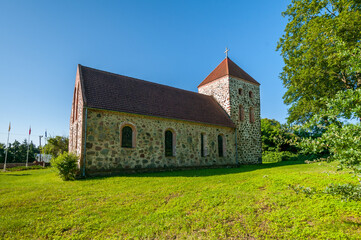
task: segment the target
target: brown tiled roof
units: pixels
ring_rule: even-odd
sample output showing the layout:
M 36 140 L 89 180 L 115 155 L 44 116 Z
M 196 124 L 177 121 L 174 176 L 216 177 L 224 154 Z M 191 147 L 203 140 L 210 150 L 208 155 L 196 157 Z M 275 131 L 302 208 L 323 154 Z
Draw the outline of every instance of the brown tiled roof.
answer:
M 150 82 L 99 70 L 79 65 L 79 71 L 86 101 L 85 106 L 92 108 L 102 109 L 122 112 L 184 120 L 223 126 L 235 128 L 235 126 L 228 115 L 213 97 L 193 92 L 171 87 Z
M 260 85 L 260 84 L 242 69 L 231 60 L 227 57 L 204 79 L 198 87 L 204 85 L 224 76 L 228 75 L 246 80 L 247 81 L 255 84 Z

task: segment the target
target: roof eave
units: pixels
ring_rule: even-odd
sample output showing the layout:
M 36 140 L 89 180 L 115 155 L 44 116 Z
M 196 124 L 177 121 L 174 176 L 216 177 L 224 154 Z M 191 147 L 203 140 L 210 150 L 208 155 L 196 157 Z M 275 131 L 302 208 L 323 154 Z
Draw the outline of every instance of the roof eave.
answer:
M 211 123 L 198 121 L 191 120 L 178 118 L 167 117 L 154 115 L 148 114 L 133 113 L 131 112 L 120 111 L 109 109 L 97 107 L 88 106 L 87 108 L 90 109 L 107 111 L 119 113 L 131 114 L 143 116 L 153 117 L 166 119 L 173 120 L 183 121 L 196 123 L 201 124 L 205 124 L 213 126 L 224 127 L 235 129 L 236 127 L 234 123 L 232 121 L 232 124 L 228 125 Z

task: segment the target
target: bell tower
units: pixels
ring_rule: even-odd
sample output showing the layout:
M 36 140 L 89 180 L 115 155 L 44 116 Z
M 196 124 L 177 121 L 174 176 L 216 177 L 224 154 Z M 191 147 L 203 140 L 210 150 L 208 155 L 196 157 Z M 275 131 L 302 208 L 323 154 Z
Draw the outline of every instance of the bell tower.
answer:
M 202 94 L 213 96 L 229 116 L 236 126 L 235 135 L 237 142 L 238 162 L 241 164 L 256 164 L 262 162 L 261 133 L 260 104 L 260 84 L 242 69 L 231 60 L 228 57 L 228 49 L 226 49 L 226 57 L 201 83 L 198 87 L 198 92 Z

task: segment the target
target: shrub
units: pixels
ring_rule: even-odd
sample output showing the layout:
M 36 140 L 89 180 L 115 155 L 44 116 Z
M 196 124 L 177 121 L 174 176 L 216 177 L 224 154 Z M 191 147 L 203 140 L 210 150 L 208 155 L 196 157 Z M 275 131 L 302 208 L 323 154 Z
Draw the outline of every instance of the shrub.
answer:
M 262 153 L 262 162 L 265 163 L 271 163 L 285 161 L 302 161 L 306 163 L 318 162 L 323 161 L 329 161 L 328 156 L 329 155 L 317 154 L 296 154 L 288 151 L 280 152 L 266 151 Z
M 64 181 L 73 180 L 75 179 L 78 170 L 77 166 L 78 160 L 78 156 L 72 153 L 64 152 L 57 157 L 52 160 L 51 164 L 56 170 L 59 175 Z
M 267 163 L 277 162 L 293 160 L 297 160 L 297 154 L 292 153 L 287 151 L 283 152 L 279 152 L 267 151 L 265 153 L 264 151 L 262 158 L 262 162 Z
M 361 185 L 359 184 L 331 184 L 326 188 L 325 193 L 327 194 L 334 195 L 338 196 L 337 195 L 341 196 L 342 199 L 348 201 L 346 200 L 351 200 L 360 201 L 361 199 Z

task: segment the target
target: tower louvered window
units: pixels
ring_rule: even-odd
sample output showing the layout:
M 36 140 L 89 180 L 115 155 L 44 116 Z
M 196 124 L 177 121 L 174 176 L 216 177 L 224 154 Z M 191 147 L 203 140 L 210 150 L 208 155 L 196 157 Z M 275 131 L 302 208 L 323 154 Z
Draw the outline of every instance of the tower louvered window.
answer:
M 239 119 L 240 121 L 244 121 L 244 109 L 242 105 L 240 105 L 239 108 Z
M 249 111 L 249 117 L 250 123 L 254 123 L 255 121 L 254 113 L 254 109 L 251 107 Z

